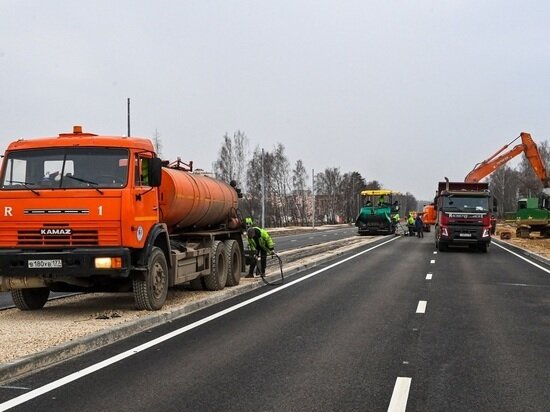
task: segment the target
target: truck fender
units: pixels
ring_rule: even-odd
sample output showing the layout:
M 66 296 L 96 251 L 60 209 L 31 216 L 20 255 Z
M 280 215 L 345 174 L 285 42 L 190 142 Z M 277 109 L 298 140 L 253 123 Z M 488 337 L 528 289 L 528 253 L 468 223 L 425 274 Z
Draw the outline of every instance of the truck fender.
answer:
M 158 247 L 162 249 L 165 255 L 169 270 L 173 264 L 170 258 L 171 251 L 168 232 L 166 224 L 160 223 L 153 226 L 149 232 L 143 248 L 138 251 L 135 261 L 137 268 L 146 268 L 148 264 L 148 259 L 152 251 L 153 247 Z

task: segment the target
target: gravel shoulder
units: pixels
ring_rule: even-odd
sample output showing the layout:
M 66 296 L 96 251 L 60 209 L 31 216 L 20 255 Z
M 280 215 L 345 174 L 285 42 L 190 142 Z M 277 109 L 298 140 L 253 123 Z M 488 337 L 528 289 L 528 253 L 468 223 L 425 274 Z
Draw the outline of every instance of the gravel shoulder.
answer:
M 532 234 L 529 239 L 525 239 L 516 237 L 516 227 L 508 224 L 497 224 L 496 233 L 496 237 L 501 241 L 526 250 L 532 253 L 534 253 L 546 259 L 550 259 L 550 238 L 541 238 L 536 234 Z M 503 231 L 509 232 L 511 237 L 510 239 L 500 239 L 500 236 Z

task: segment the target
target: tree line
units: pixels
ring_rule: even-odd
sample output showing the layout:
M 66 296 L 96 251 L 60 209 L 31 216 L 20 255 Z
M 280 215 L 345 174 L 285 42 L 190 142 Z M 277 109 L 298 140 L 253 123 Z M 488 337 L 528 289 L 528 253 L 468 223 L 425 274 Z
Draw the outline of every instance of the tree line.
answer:
M 291 225 L 307 225 L 318 224 L 354 223 L 362 204 L 360 192 L 367 189 L 383 189 L 382 183 L 376 180 L 367 181 L 358 171 L 342 172 L 339 167 L 329 167 L 317 172 L 309 172 L 302 160 L 297 160 L 292 166 L 286 155 L 284 146 L 279 142 L 270 150 L 256 146 L 249 156 L 247 134 L 237 130 L 232 136 L 226 133 L 223 137 L 221 147 L 213 167 L 216 177 L 227 182 L 234 180 L 243 193 L 239 207 L 243 213 L 260 223 L 263 205 L 264 225 L 270 227 L 279 227 Z M 408 192 L 397 196 L 402 212 L 416 210 L 417 202 L 414 196 Z

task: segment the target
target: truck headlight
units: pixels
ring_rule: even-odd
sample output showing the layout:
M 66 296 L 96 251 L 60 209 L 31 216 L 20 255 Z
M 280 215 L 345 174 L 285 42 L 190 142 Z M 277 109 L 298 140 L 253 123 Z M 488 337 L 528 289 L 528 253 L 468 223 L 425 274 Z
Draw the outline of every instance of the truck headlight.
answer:
M 122 258 L 120 257 L 96 257 L 95 260 L 95 268 L 100 269 L 118 269 L 122 268 Z

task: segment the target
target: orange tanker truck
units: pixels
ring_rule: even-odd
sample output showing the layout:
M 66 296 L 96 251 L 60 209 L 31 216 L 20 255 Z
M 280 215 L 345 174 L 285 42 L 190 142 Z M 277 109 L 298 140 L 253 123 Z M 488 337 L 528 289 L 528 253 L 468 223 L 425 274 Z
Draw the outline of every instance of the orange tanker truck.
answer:
M 163 306 L 170 286 L 191 282 L 208 290 L 217 290 L 238 284 L 245 264 L 242 236 L 243 227 L 237 207 L 239 193 L 235 186 L 207 176 L 194 174 L 191 167 L 180 162 L 170 165 L 158 158 L 149 139 L 133 137 L 101 136 L 82 132 L 81 126 L 75 126 L 72 132 L 53 137 L 17 140 L 9 145 L 4 156 L 0 178 L 0 291 L 11 291 L 15 305 L 24 311 L 43 308 L 51 291 L 85 291 L 133 292 L 137 309 L 158 310 Z

